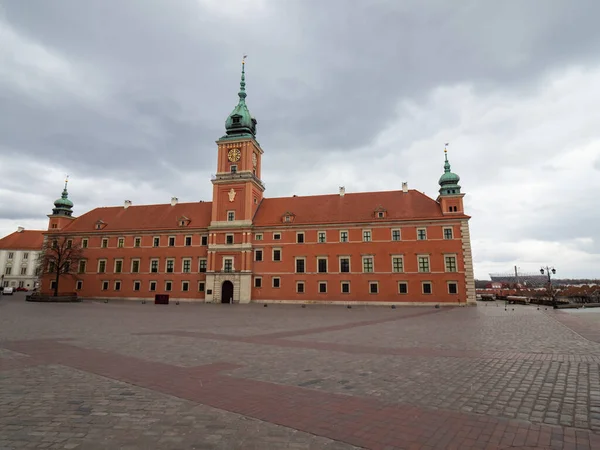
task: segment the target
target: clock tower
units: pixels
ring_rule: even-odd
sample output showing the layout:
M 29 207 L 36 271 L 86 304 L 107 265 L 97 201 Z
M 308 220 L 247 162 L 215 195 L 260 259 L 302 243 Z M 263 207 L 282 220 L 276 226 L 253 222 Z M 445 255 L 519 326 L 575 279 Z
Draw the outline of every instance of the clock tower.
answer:
M 245 61 L 242 61 L 242 69 L 238 103 L 226 120 L 226 134 L 216 141 L 218 147 L 217 172 L 213 179 L 213 195 L 211 224 L 209 228 L 209 243 L 206 301 L 230 303 L 249 302 L 251 293 L 252 253 L 251 233 L 252 219 L 262 199 L 265 187 L 261 180 L 261 160 L 263 152 L 256 138 L 257 121 L 250 113 L 246 104 L 245 77 Z

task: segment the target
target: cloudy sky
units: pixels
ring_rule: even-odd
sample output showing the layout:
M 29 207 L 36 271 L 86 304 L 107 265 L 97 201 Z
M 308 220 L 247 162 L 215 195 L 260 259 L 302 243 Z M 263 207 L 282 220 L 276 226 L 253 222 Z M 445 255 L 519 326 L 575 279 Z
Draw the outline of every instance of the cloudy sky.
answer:
M 168 202 L 173 195 L 184 201 L 211 200 L 210 177 L 216 166 L 216 139 L 224 134 L 224 121 L 237 102 L 241 56 L 247 54 L 247 103 L 258 120 L 258 139 L 264 149 L 263 174 L 268 197 L 336 192 L 341 184 L 348 192 L 400 189 L 403 181 L 435 198 L 443 164 L 443 144 L 448 141 L 452 169 L 460 175 L 471 225 L 476 277 L 485 279 L 489 272 L 509 272 L 515 264 L 525 272 L 538 271 L 541 264 L 555 265 L 562 277 L 600 277 L 600 210 L 597 199 L 600 187 L 600 3 L 594 0 L 504 0 L 401 0 L 0 0 L 0 236 L 18 228 L 45 228 L 54 199 L 60 195 L 65 174 L 70 174 L 70 195 L 78 215 L 98 206 L 119 205 L 127 198 L 136 204 Z

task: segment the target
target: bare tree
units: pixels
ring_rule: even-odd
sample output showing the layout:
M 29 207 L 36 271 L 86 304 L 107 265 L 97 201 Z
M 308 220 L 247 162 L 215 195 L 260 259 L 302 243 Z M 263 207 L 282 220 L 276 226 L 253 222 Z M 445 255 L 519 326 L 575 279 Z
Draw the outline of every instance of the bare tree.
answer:
M 71 275 L 77 272 L 79 263 L 83 258 L 84 251 L 80 244 L 71 236 L 67 235 L 50 236 L 45 239 L 38 262 L 38 266 L 40 275 L 55 275 L 54 297 L 58 296 L 60 278 L 64 275 Z

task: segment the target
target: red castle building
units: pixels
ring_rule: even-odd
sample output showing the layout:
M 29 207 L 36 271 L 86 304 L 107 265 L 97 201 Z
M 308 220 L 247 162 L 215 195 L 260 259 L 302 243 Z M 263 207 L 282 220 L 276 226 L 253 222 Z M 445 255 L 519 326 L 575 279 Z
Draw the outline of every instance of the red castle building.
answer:
M 347 193 L 341 187 L 338 194 L 276 198 L 264 198 L 261 164 L 264 152 L 255 137 L 257 121 L 249 112 L 246 103 L 244 64 L 242 65 L 239 102 L 226 121 L 226 134 L 217 141 L 217 174 L 212 178 L 213 192 L 212 202 L 179 203 L 176 197 L 168 204 L 135 206 L 129 201 L 118 207 L 100 207 L 74 218 L 66 186 L 50 216 L 47 237 L 67 236 L 84 247 L 84 258 L 73 273 L 61 277 L 59 288 L 63 293 L 75 291 L 83 298 L 153 299 L 156 294 L 169 294 L 172 300 L 233 303 L 266 302 L 408 304 L 475 304 L 475 291 L 468 220 L 463 209 L 463 193 L 446 157 L 437 201 L 403 184 L 401 191 Z M 46 274 L 41 281 L 42 292 L 52 294 L 54 275 Z

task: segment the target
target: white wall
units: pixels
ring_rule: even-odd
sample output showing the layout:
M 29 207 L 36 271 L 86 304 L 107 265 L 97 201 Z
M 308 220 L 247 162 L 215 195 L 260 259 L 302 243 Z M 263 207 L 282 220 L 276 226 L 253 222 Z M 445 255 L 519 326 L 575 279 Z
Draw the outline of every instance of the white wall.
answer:
M 0 285 L 16 287 L 22 286 L 32 290 L 38 278 L 35 273 L 39 251 L 33 250 L 16 250 L 0 249 Z M 7 275 L 6 271 L 7 267 L 11 267 L 11 273 Z M 21 274 L 22 268 L 25 268 L 25 274 Z M 12 253 L 12 258 L 9 259 L 10 253 Z

